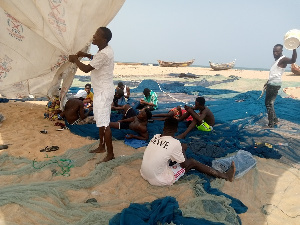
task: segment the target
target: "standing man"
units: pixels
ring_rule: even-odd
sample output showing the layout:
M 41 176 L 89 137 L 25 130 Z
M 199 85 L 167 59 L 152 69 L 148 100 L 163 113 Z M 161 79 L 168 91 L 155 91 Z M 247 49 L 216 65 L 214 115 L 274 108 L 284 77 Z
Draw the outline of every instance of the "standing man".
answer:
M 89 152 L 93 153 L 101 153 L 105 152 L 105 144 L 107 148 L 107 153 L 106 157 L 101 161 L 104 162 L 114 159 L 113 147 L 112 142 L 112 135 L 111 130 L 109 126 L 110 121 L 111 105 L 114 95 L 113 75 L 114 65 L 114 54 L 112 48 L 108 44 L 112 37 L 112 34 L 109 28 L 103 27 L 99 27 L 93 36 L 92 44 L 97 45 L 99 50 L 95 56 L 83 52 L 79 52 L 75 55 L 69 55 L 69 61 L 75 63 L 79 69 L 86 73 L 91 72 L 91 83 L 92 83 L 94 92 L 93 105 L 94 118 L 96 122 L 97 127 L 99 127 L 99 133 L 100 143 L 98 148 Z M 79 61 L 78 57 L 86 57 L 91 59 L 91 63 L 87 65 Z
M 274 46 L 273 51 L 273 55 L 275 59 L 275 62 L 271 68 L 269 74 L 269 79 L 265 85 L 263 86 L 266 88 L 266 92 L 265 105 L 267 110 L 269 123 L 268 122 L 268 126 L 265 128 L 272 128 L 278 123 L 278 119 L 276 116 L 274 107 L 274 103 L 276 98 L 282 82 L 281 78 L 288 63 L 289 64 L 296 63 L 297 55 L 296 49 L 293 50 L 292 58 L 285 57 L 282 53 L 283 49 L 283 45 L 279 44 L 278 44 Z

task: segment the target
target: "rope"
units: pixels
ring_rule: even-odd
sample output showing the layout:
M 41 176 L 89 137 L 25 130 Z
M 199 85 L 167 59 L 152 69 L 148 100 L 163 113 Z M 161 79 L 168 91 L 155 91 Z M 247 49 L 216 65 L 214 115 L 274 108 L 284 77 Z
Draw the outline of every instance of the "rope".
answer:
M 182 101 L 172 96 L 163 90 L 162 89 L 160 85 L 157 81 L 155 81 L 158 85 L 159 89 L 165 94 L 177 102 L 180 102 L 186 104 L 184 105 L 189 105 L 189 103 L 187 102 Z

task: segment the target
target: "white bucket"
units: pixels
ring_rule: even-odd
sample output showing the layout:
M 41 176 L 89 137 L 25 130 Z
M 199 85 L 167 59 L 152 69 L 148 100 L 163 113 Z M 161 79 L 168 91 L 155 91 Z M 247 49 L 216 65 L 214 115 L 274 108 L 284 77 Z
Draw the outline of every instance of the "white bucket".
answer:
M 294 29 L 289 31 L 285 34 L 284 39 L 284 47 L 289 50 L 292 50 L 297 48 L 300 44 L 300 30 Z

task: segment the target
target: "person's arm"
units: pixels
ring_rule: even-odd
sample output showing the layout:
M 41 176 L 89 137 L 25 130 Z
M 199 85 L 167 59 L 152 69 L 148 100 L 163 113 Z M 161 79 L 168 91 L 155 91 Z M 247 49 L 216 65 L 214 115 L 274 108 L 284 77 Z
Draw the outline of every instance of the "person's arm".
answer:
M 121 106 L 114 106 L 114 104 L 112 104 L 111 109 L 114 110 L 123 110 L 125 107 L 125 105 Z
M 282 68 L 286 68 L 287 64 L 291 64 L 295 63 L 297 58 L 297 53 L 295 48 L 293 51 L 292 58 L 284 57 L 283 60 L 282 58 L 278 64 L 278 66 Z
M 126 88 L 127 96 L 124 97 L 129 98 L 130 94 L 130 88 L 126 86 Z
M 186 112 L 180 116 L 178 120 L 178 121 L 182 121 L 188 118 L 191 114 L 188 112 Z
M 89 112 L 89 111 L 86 113 L 84 113 L 84 105 L 82 101 L 81 103 L 83 104 L 80 104 L 79 109 L 79 115 L 82 120 L 86 118 Z
M 191 107 L 185 106 L 185 108 L 190 114 L 193 118 L 200 122 L 202 122 L 202 121 L 206 116 L 207 111 L 205 108 L 203 111 L 202 110 L 200 115 L 194 111 Z
M 118 122 L 133 122 L 135 118 L 136 117 L 131 117 L 129 118 L 121 120 L 118 120 Z
M 174 112 L 172 111 L 171 111 L 167 113 L 153 114 L 152 113 L 152 117 L 173 117 L 174 116 Z
M 93 59 L 93 55 L 91 55 L 91 54 L 80 51 L 75 54 L 79 57 L 86 57 L 90 59 L 91 61 Z
M 86 73 L 88 73 L 93 70 L 95 69 L 89 64 L 87 65 L 79 61 L 79 60 L 77 55 L 69 55 L 69 61 L 76 64 L 80 70 Z
M 149 134 L 147 130 L 147 128 L 143 129 L 139 129 L 138 132 L 140 136 L 132 134 L 127 134 L 126 137 L 127 139 L 131 139 L 134 138 L 140 140 L 148 140 L 149 136 Z

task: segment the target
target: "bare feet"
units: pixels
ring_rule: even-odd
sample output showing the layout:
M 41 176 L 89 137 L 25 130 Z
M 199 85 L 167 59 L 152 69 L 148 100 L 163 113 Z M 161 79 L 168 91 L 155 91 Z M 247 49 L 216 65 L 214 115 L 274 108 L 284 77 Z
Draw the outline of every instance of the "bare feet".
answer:
M 232 161 L 231 166 L 227 172 L 225 173 L 227 177 L 226 180 L 229 180 L 231 183 L 234 179 L 236 169 L 234 161 Z
M 106 157 L 102 160 L 95 164 L 100 164 L 100 163 L 109 161 L 116 158 L 114 158 L 114 155 L 113 155 L 106 155 Z
M 106 152 L 104 145 L 99 145 L 99 147 L 93 150 L 89 151 L 89 153 L 102 153 Z

